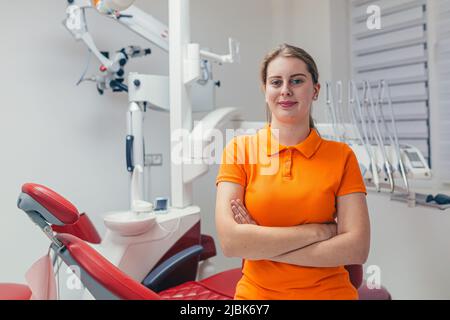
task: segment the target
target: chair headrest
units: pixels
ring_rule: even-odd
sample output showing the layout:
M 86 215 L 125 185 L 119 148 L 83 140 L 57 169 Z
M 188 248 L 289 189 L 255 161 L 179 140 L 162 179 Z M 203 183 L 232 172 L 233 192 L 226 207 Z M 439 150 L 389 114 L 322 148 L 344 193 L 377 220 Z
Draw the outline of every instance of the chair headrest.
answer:
M 77 209 L 73 204 L 57 193 L 45 186 L 33 183 L 27 183 L 22 186 L 22 193 L 19 197 L 18 203 L 18 207 L 26 212 L 31 211 L 35 211 L 42 215 L 50 224 L 62 225 L 75 223 L 79 218 L 79 213 Z

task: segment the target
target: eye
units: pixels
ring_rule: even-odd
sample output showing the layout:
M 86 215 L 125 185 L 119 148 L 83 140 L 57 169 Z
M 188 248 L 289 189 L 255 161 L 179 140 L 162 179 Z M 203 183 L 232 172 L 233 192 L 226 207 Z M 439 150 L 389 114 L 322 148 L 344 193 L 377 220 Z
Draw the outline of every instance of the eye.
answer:
M 298 78 L 296 79 L 291 79 L 291 84 L 296 85 L 298 85 L 304 82 L 303 79 Z
M 282 83 L 282 81 L 277 79 L 273 80 L 271 80 L 270 83 L 272 86 L 280 86 Z

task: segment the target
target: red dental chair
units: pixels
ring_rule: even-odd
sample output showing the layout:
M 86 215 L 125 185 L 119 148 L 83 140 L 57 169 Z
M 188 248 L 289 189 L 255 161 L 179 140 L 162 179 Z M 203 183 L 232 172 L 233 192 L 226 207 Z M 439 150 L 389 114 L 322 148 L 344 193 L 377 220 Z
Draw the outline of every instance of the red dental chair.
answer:
M 128 276 L 93 249 L 86 241 L 93 243 L 100 243 L 101 239 L 88 217 L 84 214 L 80 215 L 75 206 L 63 197 L 45 186 L 29 183 L 22 186 L 22 191 L 18 200 L 18 207 L 27 213 L 31 220 L 40 227 L 52 242 L 51 247 L 54 253 L 70 266 L 79 266 L 81 281 L 96 299 L 169 299 L 204 300 L 208 299 L 219 300 L 233 298 L 235 285 L 241 276 L 240 269 L 230 270 L 200 281 L 189 281 L 182 284 L 157 293 Z M 170 271 L 174 264 L 181 263 L 194 254 L 199 254 L 199 260 L 206 259 L 215 254 L 215 248 L 211 237 L 203 235 L 200 239 L 202 246 L 198 245 L 184 251 L 191 251 L 190 255 L 183 255 L 183 251 L 178 253 L 179 259 L 168 259 L 169 263 L 164 262 L 150 273 L 145 280 L 151 286 L 161 287 L 157 284 L 167 277 L 166 270 Z M 0 285 L 0 300 L 26 300 L 31 298 L 32 292 L 27 285 L 5 283 Z M 207 250 L 202 250 L 204 245 Z
M 100 237 L 86 215 L 80 214 L 74 205 L 53 191 L 43 186 L 35 184 L 24 184 L 18 200 L 18 207 L 26 212 L 29 216 L 46 234 L 52 241 L 52 248 L 57 256 L 70 266 L 78 265 L 80 272 L 80 280 L 96 299 L 137 299 L 192 300 L 226 300 L 233 299 L 236 285 L 242 274 L 240 268 L 225 271 L 199 281 L 188 281 L 176 286 L 157 292 L 142 284 L 128 276 L 101 255 L 86 242 L 99 243 Z M 361 300 L 372 299 L 390 299 L 390 295 L 384 288 L 371 290 L 361 285 L 363 278 L 362 265 L 345 266 L 349 272 L 352 283 L 358 289 Z M 28 286 L 15 284 L 0 284 L 0 300 L 12 300 L 17 299 L 26 300 L 31 298 L 32 292 Z M 173 264 L 183 260 L 172 259 L 169 264 L 163 264 L 154 270 L 146 280 L 149 284 L 161 282 L 166 276 L 163 271 L 170 269 Z M 206 236 L 203 243 L 210 247 L 208 252 L 215 252 L 214 243 Z M 202 247 L 198 244 L 197 248 L 188 249 L 194 252 L 201 252 Z

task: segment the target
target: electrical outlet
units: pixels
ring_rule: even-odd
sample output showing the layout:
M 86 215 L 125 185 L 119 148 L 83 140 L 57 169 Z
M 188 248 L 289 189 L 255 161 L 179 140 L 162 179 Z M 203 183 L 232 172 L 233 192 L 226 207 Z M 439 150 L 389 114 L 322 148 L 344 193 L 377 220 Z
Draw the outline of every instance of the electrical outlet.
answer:
M 145 157 L 145 166 L 162 166 L 163 160 L 162 154 L 146 154 Z

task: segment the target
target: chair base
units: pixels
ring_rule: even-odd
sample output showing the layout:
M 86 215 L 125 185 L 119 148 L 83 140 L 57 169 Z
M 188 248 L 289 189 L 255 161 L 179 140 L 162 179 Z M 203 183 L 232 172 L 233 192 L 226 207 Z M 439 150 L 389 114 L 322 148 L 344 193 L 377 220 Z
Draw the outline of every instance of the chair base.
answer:
M 378 290 L 377 288 L 372 289 L 368 288 L 366 284 L 363 284 L 359 287 L 358 292 L 359 296 L 359 300 L 392 300 L 392 298 L 390 294 L 387 290 L 387 289 L 381 286 Z
M 20 284 L 6 283 L 0 283 L 0 300 L 30 300 L 32 293 L 29 287 L 25 285 Z

